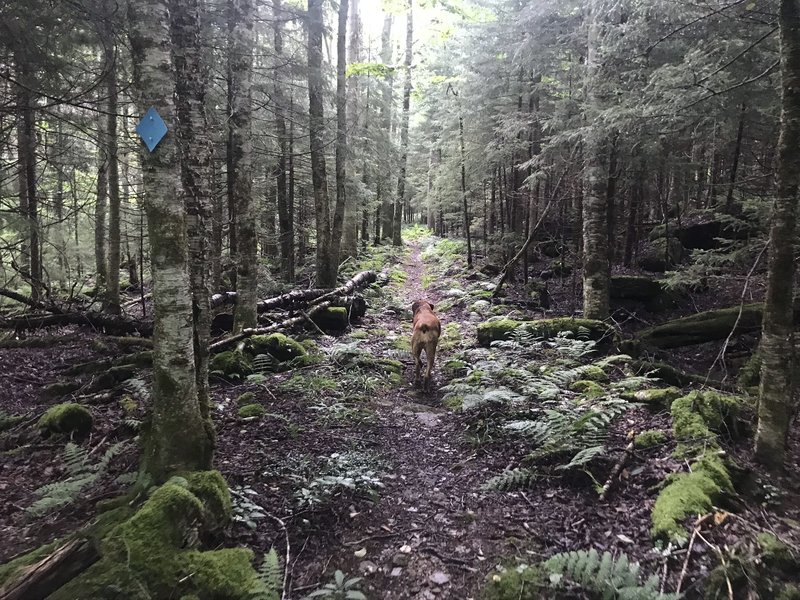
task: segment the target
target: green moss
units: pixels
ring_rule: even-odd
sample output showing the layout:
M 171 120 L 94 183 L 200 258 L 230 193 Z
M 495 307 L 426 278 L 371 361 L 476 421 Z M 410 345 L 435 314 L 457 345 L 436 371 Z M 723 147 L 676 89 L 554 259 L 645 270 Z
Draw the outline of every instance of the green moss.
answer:
M 399 336 L 393 339 L 391 344 L 393 348 L 399 351 L 407 353 L 411 351 L 411 344 L 409 336 Z
M 560 317 L 533 321 L 523 321 L 507 318 L 491 320 L 479 324 L 477 329 L 478 343 L 486 348 L 494 341 L 509 339 L 509 334 L 518 328 L 523 328 L 537 337 L 548 338 L 556 336 L 558 333 L 567 331 L 577 335 L 588 333 L 589 339 L 611 343 L 616 335 L 613 328 L 603 322 L 589 319 L 579 319 L 568 317 Z
M 61 543 L 60 539 L 39 547 L 29 552 L 20 555 L 4 564 L 0 565 L 0 588 L 6 583 L 16 578 L 16 576 L 20 569 L 34 564 L 50 555 Z
M 266 409 L 262 405 L 258 404 L 248 404 L 240 407 L 238 413 L 241 418 L 261 417 L 266 414 Z
M 439 348 L 442 350 L 450 350 L 460 345 L 462 341 L 462 337 L 460 324 L 456 322 L 450 322 L 445 325 L 442 330 L 442 335 L 439 344 Z
M 586 365 L 579 368 L 580 376 L 584 379 L 599 382 L 609 382 L 609 377 L 601 367 L 594 365 Z
M 202 600 L 247 599 L 256 582 L 256 574 L 251 565 L 252 553 L 244 549 L 229 549 L 207 552 L 184 548 L 189 533 L 209 512 L 203 501 L 185 487 L 176 482 L 160 486 L 131 518 L 113 528 L 101 545 L 101 559 L 52 595 L 51 600 L 131 598 L 169 598 L 193 595 Z M 202 495 L 219 484 L 218 475 L 200 474 L 194 482 Z
M 797 561 L 790 546 L 781 540 L 774 534 L 767 532 L 758 533 L 756 540 L 760 549 L 763 562 L 770 567 L 787 571 L 796 568 Z
M 737 419 L 742 400 L 737 397 L 724 395 L 710 390 L 692 392 L 673 401 L 671 408 L 673 427 L 676 439 L 682 442 L 689 441 L 708 442 L 716 438 L 711 432 L 726 433 L 734 438 L 737 432 Z
M 209 365 L 209 371 L 219 374 L 231 379 L 242 378 L 252 373 L 252 366 L 249 357 L 237 350 L 231 350 L 218 353 L 212 356 Z
M 577 380 L 570 386 L 570 390 L 577 392 L 588 398 L 599 398 L 604 396 L 605 392 L 604 388 L 594 381 L 590 380 Z
M 26 419 L 25 415 L 9 415 L 5 414 L 0 411 L 0 432 L 5 431 L 14 427 Z
M 667 438 L 666 434 L 662 431 L 658 430 L 647 430 L 636 435 L 634 442 L 635 448 L 647 449 L 664 444 Z
M 484 600 L 538 600 L 544 597 L 543 593 L 549 586 L 549 579 L 547 575 L 539 566 L 519 565 L 507 568 L 499 572 L 490 573 L 487 584 L 481 597 Z
M 232 515 L 232 506 L 230 493 L 227 484 L 219 471 L 198 471 L 187 474 L 188 489 L 204 504 L 204 521 L 211 530 L 221 530 L 230 522 Z
M 122 396 L 122 397 L 119 401 L 120 408 L 122 409 L 126 416 L 131 416 L 137 413 L 138 409 L 138 404 L 131 396 L 126 394 Z
M 643 403 L 654 406 L 658 408 L 666 408 L 670 406 L 675 399 L 679 398 L 682 394 L 681 390 L 675 387 L 668 387 L 666 388 L 656 388 L 633 391 L 627 391 L 621 394 L 621 397 L 626 400 Z
M 737 379 L 737 383 L 740 388 L 745 391 L 751 388 L 757 388 L 760 383 L 761 359 L 760 353 L 757 350 L 740 369 Z
M 751 304 L 741 307 L 737 306 L 729 308 L 709 311 L 699 313 L 664 323 L 644 330 L 638 334 L 637 338 L 643 345 L 663 349 L 672 348 L 724 339 L 732 333 L 737 335 L 744 333 L 760 331 L 762 319 L 763 304 Z
M 343 307 L 328 307 L 315 314 L 312 318 L 313 322 L 319 327 L 324 330 L 340 331 L 346 329 L 349 324 L 349 317 L 347 308 Z
M 689 517 L 701 515 L 710 511 L 713 505 L 723 493 L 732 490 L 731 480 L 726 468 L 718 456 L 711 454 L 707 454 L 691 465 L 692 472 L 673 475 L 670 482 L 660 493 L 653 508 L 651 533 L 654 538 L 683 539 L 687 534 L 683 522 Z
M 43 414 L 38 423 L 38 427 L 42 433 L 49 434 L 60 434 L 82 436 L 88 434 L 92 427 L 93 419 L 91 411 L 87 408 L 81 405 L 74 403 L 63 403 L 52 406 Z
M 292 360 L 291 365 L 292 368 L 299 368 L 316 365 L 324 362 L 324 358 L 322 355 L 314 354 L 307 354 Z
M 255 393 L 251 391 L 242 394 L 238 397 L 236 401 L 237 405 L 241 407 L 246 405 L 253 404 L 255 399 Z
M 272 333 L 274 334 L 254 336 L 248 339 L 245 345 L 245 350 L 250 354 L 254 356 L 260 354 L 269 354 L 279 361 L 284 362 L 307 354 L 306 348 L 301 344 L 295 340 L 281 333 Z

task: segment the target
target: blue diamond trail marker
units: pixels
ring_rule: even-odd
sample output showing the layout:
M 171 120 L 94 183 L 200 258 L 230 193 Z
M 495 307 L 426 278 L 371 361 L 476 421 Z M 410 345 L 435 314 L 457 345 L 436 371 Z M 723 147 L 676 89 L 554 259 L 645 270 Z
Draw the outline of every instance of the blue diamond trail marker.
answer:
M 150 107 L 137 125 L 135 129 L 151 153 L 153 152 L 156 147 L 168 132 L 167 126 L 154 107 Z

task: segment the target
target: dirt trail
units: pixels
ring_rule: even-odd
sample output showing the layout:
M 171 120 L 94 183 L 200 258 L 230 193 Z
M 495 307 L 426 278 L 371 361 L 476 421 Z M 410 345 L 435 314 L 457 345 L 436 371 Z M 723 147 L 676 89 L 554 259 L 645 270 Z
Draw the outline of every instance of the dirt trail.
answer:
M 483 563 L 488 557 L 496 558 L 508 551 L 506 539 L 527 535 L 521 523 L 515 523 L 501 499 L 483 496 L 478 490 L 487 477 L 487 462 L 493 462 L 486 452 L 477 453 L 468 443 L 459 417 L 441 404 L 441 393 L 424 394 L 411 386 L 411 369 L 408 365 L 402 385 L 387 397 L 375 401 L 375 424 L 370 432 L 371 444 L 384 460 L 384 488 L 377 503 L 345 522 L 337 533 L 341 545 L 330 559 L 330 564 L 364 576 L 364 588 L 369 598 L 401 598 L 408 599 L 453 598 L 465 599 L 475 596 L 491 563 Z M 408 278 L 398 295 L 409 309 L 414 298 L 428 297 L 435 303 L 439 301 L 439 295 L 426 292 L 423 285 L 424 265 L 421 258 L 422 246 L 416 243 L 404 265 Z M 400 335 L 410 335 L 410 324 L 398 320 L 383 324 L 400 330 Z M 442 386 L 440 366 L 448 355 L 438 355 L 434 386 Z M 439 313 L 444 325 L 455 315 Z

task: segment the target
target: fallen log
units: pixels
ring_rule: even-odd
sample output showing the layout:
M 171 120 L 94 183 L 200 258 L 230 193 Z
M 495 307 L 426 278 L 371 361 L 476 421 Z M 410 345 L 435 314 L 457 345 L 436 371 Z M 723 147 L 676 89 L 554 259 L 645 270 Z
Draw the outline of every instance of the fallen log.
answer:
M 64 545 L 48 556 L 36 563 L 26 568 L 0 589 L 0 600 L 36 600 L 43 599 L 50 595 L 99 560 L 100 555 L 96 547 L 88 539 L 76 538 Z
M 668 349 L 725 339 L 731 334 L 736 335 L 761 332 L 763 304 L 750 304 L 741 306 L 702 312 L 645 329 L 636 336 L 636 340 L 646 347 L 661 349 Z M 800 323 L 800 305 L 794 309 L 794 324 Z
M 256 335 L 265 335 L 293 327 L 309 319 L 313 319 L 315 315 L 332 306 L 334 301 L 331 300 L 317 304 L 310 309 L 299 316 L 291 317 L 280 322 L 265 327 L 247 328 L 243 330 L 239 333 L 219 340 L 211 344 L 209 348 L 212 353 L 221 351 L 249 337 Z
M 293 290 L 277 296 L 263 300 L 257 303 L 257 313 L 262 313 L 280 309 L 292 310 L 308 304 L 312 304 L 317 301 L 323 301 L 329 297 L 340 295 L 349 295 L 354 291 L 377 280 L 377 273 L 373 271 L 361 271 L 343 285 L 335 289 L 321 288 L 316 288 L 301 290 Z M 209 306 L 213 309 L 228 305 L 235 305 L 238 296 L 236 292 L 224 292 L 212 295 Z
M 40 315 L 24 315 L 12 318 L 0 320 L 0 327 L 20 331 L 53 326 L 76 325 L 87 325 L 102 332 L 114 335 L 139 335 L 149 337 L 153 332 L 153 326 L 152 322 L 131 320 L 123 317 L 94 312 L 88 312 L 82 313 L 73 312 L 67 313 Z

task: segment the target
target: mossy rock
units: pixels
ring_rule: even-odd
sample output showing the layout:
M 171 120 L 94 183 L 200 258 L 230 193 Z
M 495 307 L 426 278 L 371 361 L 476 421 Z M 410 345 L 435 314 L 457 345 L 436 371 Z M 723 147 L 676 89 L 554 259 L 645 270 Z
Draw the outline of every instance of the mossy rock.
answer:
M 250 355 L 255 356 L 261 354 L 268 354 L 272 356 L 280 362 L 288 361 L 307 354 L 306 348 L 301 344 L 295 340 L 281 333 L 272 333 L 274 334 L 253 336 L 248 339 L 245 344 L 245 351 Z
M 647 449 L 662 445 L 666 442 L 667 436 L 662 430 L 646 430 L 636 435 L 634 442 L 635 448 L 642 449 Z
M 63 403 L 52 406 L 43 414 L 38 423 L 38 427 L 41 432 L 46 435 L 53 434 L 63 434 L 78 437 L 82 437 L 86 435 L 91 431 L 93 420 L 91 411 L 87 408 L 81 405 L 74 403 Z
M 251 391 L 247 391 L 240 395 L 236 400 L 237 405 L 241 407 L 246 405 L 253 404 L 255 399 L 255 393 Z
M 596 365 L 585 365 L 577 369 L 582 379 L 598 382 L 609 382 L 609 377 L 601 367 Z
M 588 333 L 589 338 L 607 346 L 611 346 L 615 340 L 616 332 L 612 327 L 601 321 L 566 317 L 556 317 L 558 318 L 545 319 L 534 321 L 523 321 L 507 318 L 491 319 L 478 325 L 477 330 L 478 341 L 481 346 L 489 347 L 491 342 L 509 339 L 512 332 L 519 328 L 523 329 L 538 337 L 549 338 L 556 336 L 559 332 L 571 332 L 576 335 Z
M 188 473 L 185 477 L 190 491 L 202 502 L 204 509 L 203 519 L 207 530 L 214 531 L 220 531 L 231 522 L 232 514 L 232 504 L 230 492 L 224 479 L 219 471 L 213 470 L 211 471 L 199 471 Z
M 641 253 L 637 259 L 637 263 L 639 267 L 646 271 L 655 272 L 663 272 L 672 267 L 680 263 L 684 255 L 684 247 L 677 238 L 671 236 L 668 238 L 663 237 L 652 240 L 646 249 Z
M 707 442 L 715 437 L 711 432 L 723 433 L 734 439 L 738 434 L 738 417 L 743 401 L 739 397 L 725 395 L 715 391 L 695 391 L 674 400 L 671 406 L 671 412 L 675 437 L 680 441 L 692 441 Z
M 26 419 L 25 415 L 8 415 L 0 411 L 0 432 L 5 431 L 14 427 Z
M 78 381 L 72 380 L 73 381 L 55 382 L 47 385 L 42 388 L 42 391 L 45 396 L 51 398 L 59 398 L 67 395 L 79 389 L 82 385 L 82 383 Z
M 252 373 L 252 365 L 248 356 L 237 350 L 231 350 L 218 353 L 212 356 L 209 365 L 210 372 L 219 374 L 227 378 L 232 379 L 242 378 Z
M 549 591 L 549 576 L 539 565 L 526 565 L 522 564 L 505 568 L 498 572 L 492 572 L 487 577 L 487 584 L 483 591 L 482 600 L 539 600 L 543 598 L 555 598 L 555 594 L 542 595 Z
M 258 404 L 248 404 L 240 407 L 238 413 L 241 418 L 246 418 L 261 417 L 266 414 L 266 409 L 262 405 Z
M 605 389 L 595 381 L 583 379 L 584 380 L 578 380 L 571 384 L 570 389 L 572 391 L 580 393 L 581 395 L 591 399 L 603 397 L 605 394 Z
M 632 391 L 627 391 L 621 394 L 622 398 L 629 401 L 642 403 L 650 405 L 658 409 L 670 407 L 673 401 L 683 395 L 682 391 L 676 387 L 668 387 L 666 388 L 655 388 Z
M 653 507 L 651 535 L 655 538 L 675 540 L 685 539 L 688 534 L 683 522 L 690 517 L 694 517 L 708 513 L 724 492 L 732 491 L 732 485 L 726 468 L 718 456 L 707 454 L 691 465 L 692 472 L 672 475 L 668 484 L 660 493 Z
M 199 523 L 204 530 L 209 524 L 205 519 L 220 499 L 218 493 L 206 494 L 210 485 L 215 488 L 222 477 L 192 474 L 188 479 L 176 478 L 158 488 L 131 518 L 114 527 L 101 542 L 101 559 L 50 596 L 49 600 L 95 599 L 99 600 L 152 598 L 162 599 L 192 596 L 202 600 L 245 600 L 257 585 L 257 575 L 251 564 L 253 554 L 247 549 L 226 549 L 203 552 L 186 546 L 186 540 L 197 536 L 189 535 Z M 201 497 L 190 491 L 193 485 Z
M 768 532 L 762 532 L 757 535 L 756 539 L 761 555 L 762 561 L 769 567 L 789 572 L 797 568 L 799 562 L 791 546 L 785 543 L 772 533 Z
M 313 315 L 312 320 L 318 327 L 325 331 L 344 331 L 349 325 L 349 317 L 347 307 L 328 307 Z

